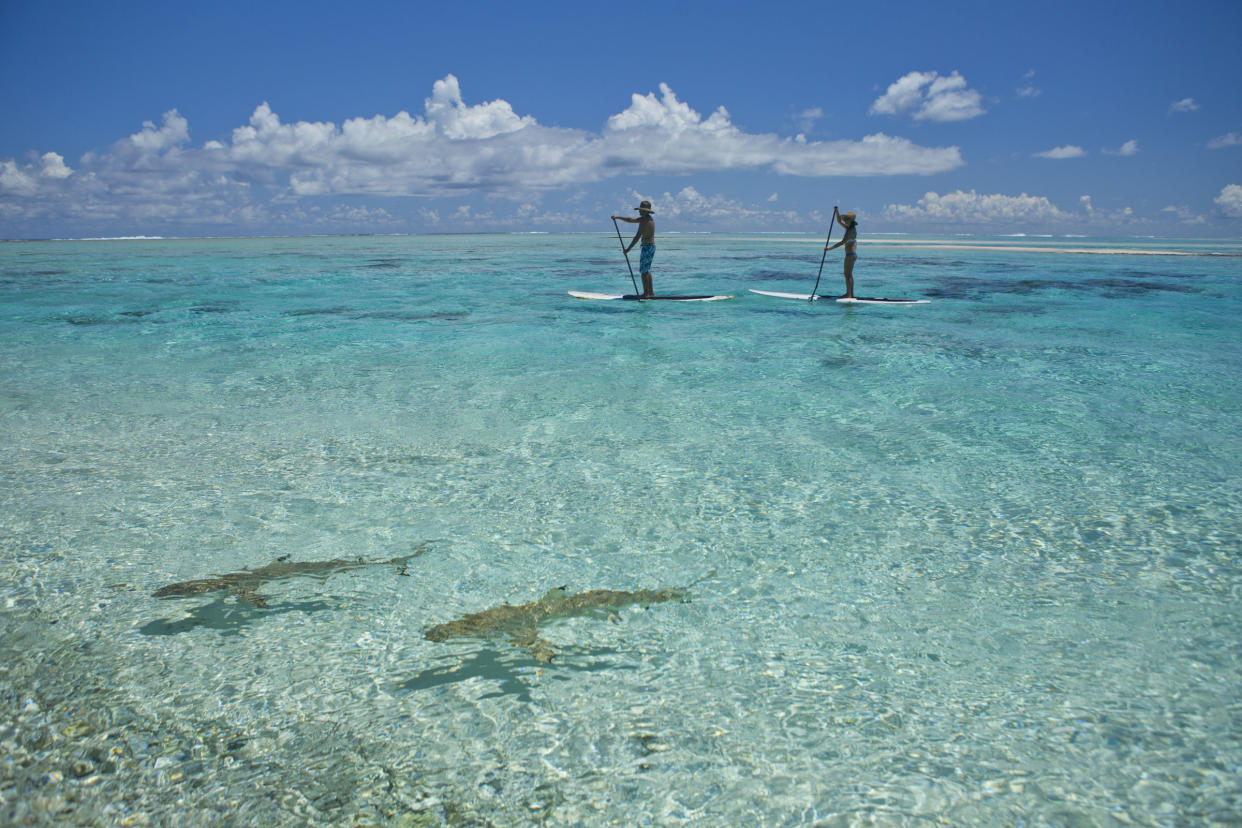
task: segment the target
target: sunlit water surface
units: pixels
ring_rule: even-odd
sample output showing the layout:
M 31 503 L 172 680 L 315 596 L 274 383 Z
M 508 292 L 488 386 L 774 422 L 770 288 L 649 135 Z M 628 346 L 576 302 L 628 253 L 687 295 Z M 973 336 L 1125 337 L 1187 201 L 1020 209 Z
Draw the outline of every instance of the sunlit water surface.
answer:
M 1236 824 L 1242 811 L 1242 325 L 1242 259 L 1237 244 L 1147 242 L 1145 252 L 1108 255 L 863 243 L 859 293 L 933 299 L 914 307 L 813 305 L 752 295 L 746 289 L 809 291 L 823 245 L 810 238 L 663 237 L 655 264 L 657 291 L 735 294 L 730 302 L 691 304 L 576 301 L 566 290 L 633 291 L 614 238 L 589 235 L 16 243 L 0 245 L 0 822 L 37 824 L 719 826 Z M 570 592 L 688 589 L 683 600 L 629 603 L 544 621 L 536 634 L 556 655 L 548 662 L 513 629 L 434 642 L 426 630 L 472 613 L 533 602 L 559 586 Z M 153 597 L 161 586 L 285 563 L 383 561 L 419 553 L 404 564 L 343 567 L 176 598 Z M 1132 250 L 1142 244 L 1074 239 L 1061 245 Z M 821 288 L 839 291 L 839 259 L 831 258 Z

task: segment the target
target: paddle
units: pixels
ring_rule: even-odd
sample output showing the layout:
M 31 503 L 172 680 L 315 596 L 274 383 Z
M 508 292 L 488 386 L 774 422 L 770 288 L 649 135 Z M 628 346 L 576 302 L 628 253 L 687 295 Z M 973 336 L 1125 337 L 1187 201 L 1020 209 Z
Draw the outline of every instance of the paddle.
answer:
M 831 236 L 831 232 L 836 221 L 838 213 L 838 207 L 834 205 L 834 213 L 828 231 L 828 235 L 825 242 L 825 246 L 815 285 L 811 293 L 809 301 L 814 301 L 822 273 L 823 268 Z
M 637 284 L 634 278 L 632 267 L 628 258 L 628 253 L 625 246 L 625 243 L 620 233 L 616 217 L 613 218 L 614 228 L 616 230 L 623 254 L 626 260 L 628 269 L 635 292 L 635 295 L 639 295 L 642 292 L 637 288 Z

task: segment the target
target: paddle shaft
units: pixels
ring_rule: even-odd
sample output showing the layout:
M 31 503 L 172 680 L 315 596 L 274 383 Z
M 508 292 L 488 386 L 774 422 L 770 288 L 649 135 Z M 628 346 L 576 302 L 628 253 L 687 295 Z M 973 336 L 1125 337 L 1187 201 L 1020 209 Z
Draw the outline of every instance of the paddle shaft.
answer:
M 822 276 L 822 272 L 831 236 L 831 232 L 836 221 L 838 213 L 838 208 L 834 206 L 834 213 L 828 230 L 828 234 L 825 242 L 825 246 L 815 285 L 810 296 L 810 301 L 814 301 L 817 293 L 818 285 Z
M 637 286 L 629 259 L 623 238 L 620 233 L 616 218 L 613 218 L 614 228 L 616 230 L 623 254 L 627 263 L 627 266 L 636 295 L 641 293 Z

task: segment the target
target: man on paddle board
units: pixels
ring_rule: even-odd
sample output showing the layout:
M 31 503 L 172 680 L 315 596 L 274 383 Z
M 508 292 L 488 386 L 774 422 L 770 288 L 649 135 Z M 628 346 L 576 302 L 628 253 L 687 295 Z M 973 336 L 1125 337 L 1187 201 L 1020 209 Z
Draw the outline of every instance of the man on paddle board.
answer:
M 653 279 L 650 271 L 655 252 L 653 208 L 650 201 L 644 199 L 636 209 L 640 214 L 638 218 L 634 218 L 615 215 L 611 217 L 614 221 L 618 219 L 630 223 L 635 223 L 639 225 L 635 237 L 625 250 L 628 254 L 641 239 L 640 272 L 643 285 L 642 298 L 654 298 Z
M 842 298 L 854 298 L 853 268 L 857 258 L 856 250 L 857 224 L 855 212 L 848 212 L 843 214 L 838 213 L 838 221 L 846 230 L 843 239 L 835 245 L 826 246 L 825 251 L 829 251 L 845 245 L 844 263 L 843 267 L 846 287 L 846 292 Z

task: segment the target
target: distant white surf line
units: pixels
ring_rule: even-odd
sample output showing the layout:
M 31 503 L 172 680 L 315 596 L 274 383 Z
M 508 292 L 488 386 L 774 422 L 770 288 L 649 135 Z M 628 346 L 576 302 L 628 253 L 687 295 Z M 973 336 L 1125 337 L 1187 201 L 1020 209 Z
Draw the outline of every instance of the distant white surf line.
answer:
M 63 239 L 54 239 L 57 241 L 136 241 L 159 240 L 167 240 L 166 237 L 159 236 L 135 235 L 132 236 L 94 237 L 73 238 Z
M 872 246 L 898 245 L 921 249 L 973 250 L 1006 252 L 1104 255 L 1187 256 L 1191 257 L 1208 256 L 1229 256 L 1240 255 L 1236 253 L 1184 250 L 1125 248 L 1050 247 L 1024 245 L 959 243 L 943 244 L 934 242 L 904 241 L 873 241 Z M 860 239 L 859 246 L 865 246 Z
M 962 250 L 1033 253 L 1101 255 L 1177 256 L 1186 257 L 1233 257 L 1242 256 L 1242 251 L 1149 249 L 1138 248 L 1086 247 L 1062 247 L 1009 244 L 998 244 L 994 242 L 942 242 L 935 240 L 903 239 L 859 239 L 859 247 L 873 247 L 898 246 L 915 249 Z M 818 239 L 791 239 L 787 241 L 808 244 L 822 244 Z M 751 239 L 758 242 L 763 239 Z

